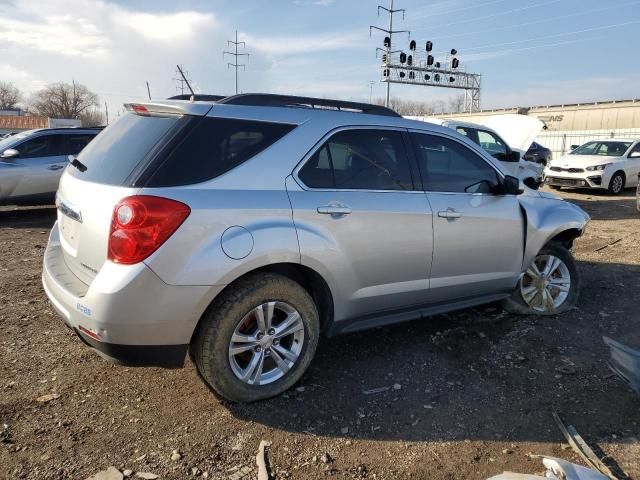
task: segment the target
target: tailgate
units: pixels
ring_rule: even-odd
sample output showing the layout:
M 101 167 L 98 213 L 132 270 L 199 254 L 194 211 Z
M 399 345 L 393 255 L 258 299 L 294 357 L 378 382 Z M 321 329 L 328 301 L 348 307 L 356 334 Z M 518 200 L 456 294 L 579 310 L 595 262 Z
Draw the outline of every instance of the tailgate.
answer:
M 90 284 L 93 279 L 101 268 L 107 257 L 107 246 L 111 220 L 114 207 L 119 200 L 126 196 L 134 194 L 138 189 L 99 184 L 80 180 L 64 173 L 61 180 L 57 196 L 57 210 L 58 225 L 63 253 L 66 265 L 76 276 L 86 284 Z

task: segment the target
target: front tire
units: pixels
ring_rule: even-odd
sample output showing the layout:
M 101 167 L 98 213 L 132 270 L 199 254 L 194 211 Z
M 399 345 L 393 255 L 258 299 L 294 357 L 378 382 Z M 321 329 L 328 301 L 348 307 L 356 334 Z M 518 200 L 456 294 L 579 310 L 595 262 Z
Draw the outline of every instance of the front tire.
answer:
M 273 274 L 256 274 L 240 280 L 221 295 L 204 314 L 191 347 L 191 353 L 201 376 L 218 394 L 229 400 L 239 402 L 251 402 L 276 396 L 293 386 L 302 376 L 308 367 L 316 351 L 319 334 L 319 319 L 316 307 L 310 295 L 299 284 L 284 276 Z
M 554 315 L 560 314 L 574 308 L 577 303 L 579 292 L 579 277 L 573 256 L 569 250 L 558 244 L 548 243 L 538 254 L 519 282 L 517 288 L 510 297 L 503 301 L 503 306 L 508 312 L 517 314 Z
M 612 195 L 619 195 L 624 189 L 626 180 L 623 172 L 616 172 L 612 177 L 609 184 L 608 188 L 608 192 Z

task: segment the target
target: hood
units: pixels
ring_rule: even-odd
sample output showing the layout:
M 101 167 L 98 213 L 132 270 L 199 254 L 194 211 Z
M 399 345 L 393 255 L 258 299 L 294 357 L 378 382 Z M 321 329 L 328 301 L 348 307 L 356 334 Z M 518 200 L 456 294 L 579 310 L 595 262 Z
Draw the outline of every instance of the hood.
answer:
M 503 138 L 512 149 L 519 151 L 523 154 L 527 151 L 539 133 L 545 128 L 545 124 L 537 118 L 518 114 L 505 114 L 474 118 L 474 123 L 488 127 L 497 132 L 499 136 Z
M 565 155 L 551 161 L 550 166 L 576 168 L 584 168 L 588 166 L 592 166 L 610 163 L 617 161 L 625 157 L 590 155 Z

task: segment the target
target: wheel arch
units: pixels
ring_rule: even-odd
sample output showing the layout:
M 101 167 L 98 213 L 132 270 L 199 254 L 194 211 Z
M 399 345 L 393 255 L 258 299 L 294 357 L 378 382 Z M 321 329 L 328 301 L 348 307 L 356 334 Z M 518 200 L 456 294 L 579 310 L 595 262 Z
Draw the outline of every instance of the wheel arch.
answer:
M 333 295 L 326 280 L 316 271 L 302 264 L 286 262 L 280 262 L 261 266 L 248 271 L 239 276 L 227 285 L 212 299 L 207 308 L 199 320 L 192 334 L 190 343 L 192 343 L 197 333 L 199 326 L 207 311 L 214 306 L 216 301 L 225 292 L 232 288 L 240 281 L 251 275 L 271 273 L 281 275 L 290 279 L 301 285 L 309 294 L 312 298 L 318 310 L 321 332 L 327 332 L 333 321 L 333 314 L 334 308 Z

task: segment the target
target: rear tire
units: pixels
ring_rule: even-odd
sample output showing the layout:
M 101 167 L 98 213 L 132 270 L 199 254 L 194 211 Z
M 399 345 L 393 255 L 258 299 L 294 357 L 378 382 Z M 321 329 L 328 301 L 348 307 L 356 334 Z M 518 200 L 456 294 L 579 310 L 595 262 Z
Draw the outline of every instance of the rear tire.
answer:
M 520 280 L 516 289 L 511 296 L 503 301 L 503 308 L 511 313 L 526 315 L 532 314 L 545 316 L 561 314 L 575 307 L 578 300 L 580 285 L 580 280 L 572 253 L 561 245 L 554 243 L 549 243 L 537 254 L 535 260 Z M 549 265 L 549 272 L 544 270 Z
M 626 180 L 625 176 L 623 172 L 617 171 L 612 177 L 609 184 L 608 188 L 608 192 L 612 195 L 619 195 L 623 191 L 625 186 Z
M 200 374 L 207 384 L 220 395 L 229 400 L 239 402 L 251 402 L 276 396 L 293 386 L 302 376 L 308 367 L 316 351 L 319 334 L 319 317 L 315 304 L 307 291 L 291 279 L 277 274 L 256 274 L 240 280 L 214 301 L 203 316 L 191 346 L 191 353 Z

